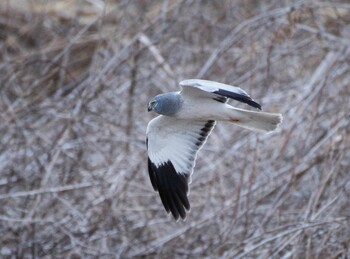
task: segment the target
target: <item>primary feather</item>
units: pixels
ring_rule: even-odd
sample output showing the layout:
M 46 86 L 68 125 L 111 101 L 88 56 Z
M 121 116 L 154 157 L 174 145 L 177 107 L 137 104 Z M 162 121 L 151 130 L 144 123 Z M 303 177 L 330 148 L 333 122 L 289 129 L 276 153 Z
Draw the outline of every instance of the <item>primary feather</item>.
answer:
M 209 93 L 224 97 L 233 99 L 247 104 L 253 107 L 257 108 L 261 110 L 261 105 L 256 102 L 243 90 L 241 88 L 225 84 L 206 80 L 194 79 L 189 79 L 179 82 L 180 85 L 185 92 L 196 92 L 196 89 Z
M 151 181 L 154 190 L 159 192 L 163 204 L 167 212 L 171 212 L 175 219 L 181 218 L 185 219 L 186 215 L 185 210 L 189 210 L 190 207 L 187 196 L 188 192 L 188 185 L 191 181 L 191 176 L 198 151 L 202 147 L 214 126 L 215 121 L 189 121 L 171 118 L 166 116 L 159 116 L 151 120 L 147 128 L 147 146 L 149 159 L 148 162 L 148 168 Z
M 260 109 L 261 105 L 256 102 L 244 91 L 237 87 L 205 80 L 191 79 L 180 82 L 182 91 L 162 94 L 153 98 L 148 105 L 148 110 L 158 112 L 159 116 L 150 121 L 147 128 L 148 171 L 154 191 L 158 191 L 165 210 L 173 215 L 176 220 L 180 218 L 185 219 L 186 213 L 190 208 L 190 204 L 188 200 L 189 186 L 197 154 L 199 150 L 204 144 L 215 125 L 215 121 L 228 121 L 247 129 L 260 132 L 269 132 L 275 129 L 282 121 L 282 116 L 278 114 L 238 109 L 227 104 L 228 97 Z

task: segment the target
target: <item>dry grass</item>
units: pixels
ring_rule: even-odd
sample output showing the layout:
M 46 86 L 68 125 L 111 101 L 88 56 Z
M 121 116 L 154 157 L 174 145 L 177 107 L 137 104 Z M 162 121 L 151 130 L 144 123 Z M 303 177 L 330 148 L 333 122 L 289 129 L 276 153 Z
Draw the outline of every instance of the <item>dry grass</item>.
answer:
M 169 257 L 255 258 L 345 258 L 350 256 L 350 51 L 350 4 L 345 0 L 336 2 L 277 0 L 258 1 L 185 1 L 175 0 L 153 1 L 74 1 L 7 1 L 0 3 L 0 257 L 37 258 L 92 258 Z M 193 209 L 185 222 L 176 222 L 166 215 L 157 193 L 152 190 L 147 171 L 147 157 L 144 143 L 146 124 L 155 115 L 146 113 L 146 103 L 157 93 L 176 90 L 178 80 L 197 77 L 238 85 L 247 90 L 269 112 L 283 112 L 284 122 L 279 132 L 269 135 L 258 135 L 224 123 L 217 126 L 199 157 L 191 186 L 190 201 Z

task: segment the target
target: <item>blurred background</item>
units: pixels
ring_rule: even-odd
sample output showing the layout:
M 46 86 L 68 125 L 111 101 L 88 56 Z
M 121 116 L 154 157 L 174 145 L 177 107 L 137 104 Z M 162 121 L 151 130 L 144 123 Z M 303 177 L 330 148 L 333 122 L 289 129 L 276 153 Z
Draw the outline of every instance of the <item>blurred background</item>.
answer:
M 350 256 L 350 1 L 234 0 L 213 1 L 187 0 L 140 1 L 132 0 L 109 1 L 95 0 L 3 0 L 0 4 L 0 258 L 7 258 L 234 258 L 346 258 Z M 192 180 L 190 198 L 191 210 L 186 220 L 176 222 L 165 211 L 157 193 L 153 191 L 148 175 L 145 137 L 146 123 L 156 115 L 147 112 L 147 103 L 154 95 L 167 91 L 178 91 L 178 81 L 190 78 L 200 78 L 240 86 L 262 105 L 264 111 L 282 113 L 285 120 L 277 132 L 267 135 L 253 133 L 227 123 L 219 123 L 199 155 Z M 231 105 L 249 108 L 232 100 Z

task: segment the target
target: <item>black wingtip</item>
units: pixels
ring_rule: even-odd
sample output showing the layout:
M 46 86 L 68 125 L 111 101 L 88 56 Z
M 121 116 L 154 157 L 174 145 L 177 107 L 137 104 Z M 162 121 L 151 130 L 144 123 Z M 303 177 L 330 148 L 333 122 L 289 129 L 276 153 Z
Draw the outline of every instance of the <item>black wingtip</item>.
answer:
M 164 207 L 167 212 L 172 214 L 176 221 L 181 217 L 184 221 L 186 218 L 186 211 L 190 211 L 190 206 L 187 195 L 188 191 L 188 176 L 184 174 L 177 173 L 172 163 L 169 161 L 157 167 L 149 158 L 148 161 L 148 166 L 150 179 L 154 190 L 159 192 L 160 197 Z
M 240 94 L 236 93 L 221 89 L 220 89 L 217 91 L 213 92 L 213 93 L 230 98 L 247 104 L 251 106 L 261 110 L 261 105 L 253 100 L 252 98 L 247 95 Z
M 252 99 L 251 99 L 246 102 L 247 104 L 260 110 L 262 110 L 262 108 L 260 104 L 256 102 Z

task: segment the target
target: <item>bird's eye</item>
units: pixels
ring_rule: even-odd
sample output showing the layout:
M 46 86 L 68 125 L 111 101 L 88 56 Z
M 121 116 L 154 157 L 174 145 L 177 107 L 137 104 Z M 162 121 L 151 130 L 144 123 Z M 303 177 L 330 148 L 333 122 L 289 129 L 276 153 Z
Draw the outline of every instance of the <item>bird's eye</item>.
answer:
M 151 102 L 151 106 L 154 107 L 158 106 L 157 105 L 157 103 L 158 102 L 155 101 Z

